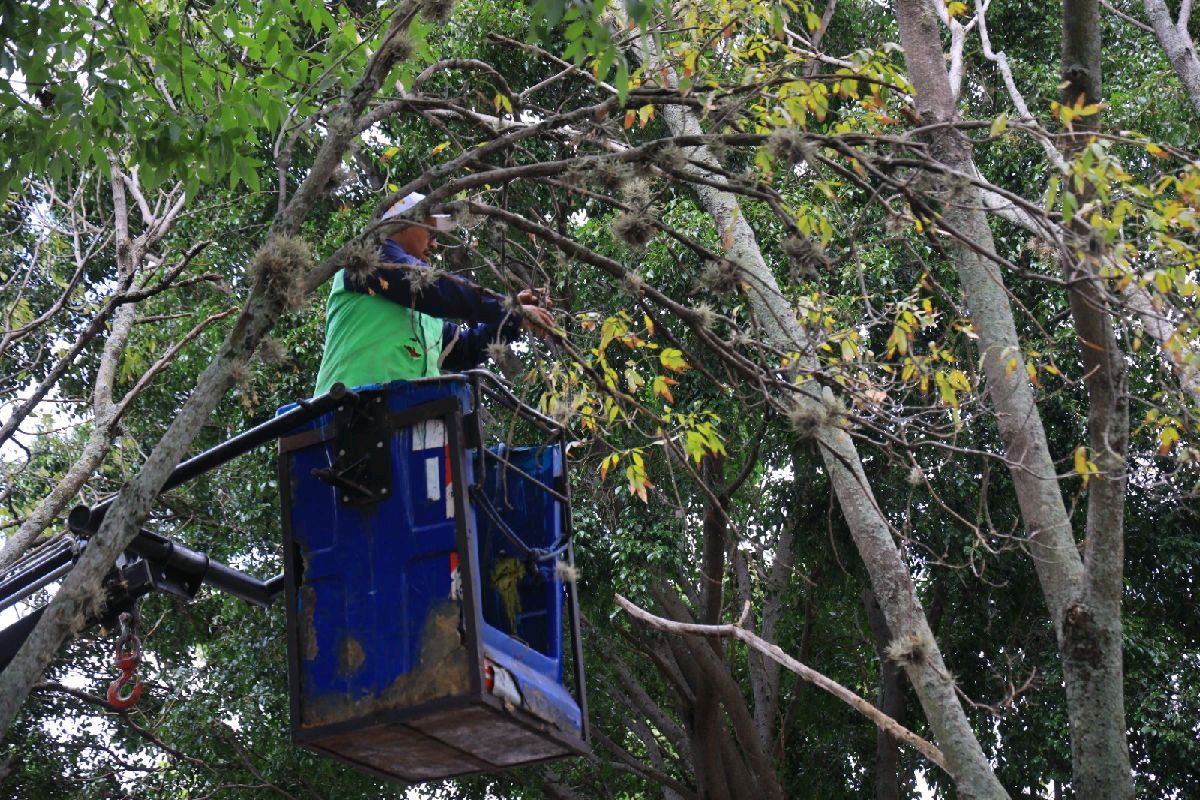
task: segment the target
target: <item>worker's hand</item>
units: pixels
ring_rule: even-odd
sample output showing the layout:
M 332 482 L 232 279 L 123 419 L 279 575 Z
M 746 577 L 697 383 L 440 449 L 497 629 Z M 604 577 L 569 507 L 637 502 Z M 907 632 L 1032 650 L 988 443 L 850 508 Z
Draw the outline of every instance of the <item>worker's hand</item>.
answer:
M 540 339 L 547 340 L 553 335 L 553 329 L 555 325 L 553 317 L 548 310 L 537 305 L 524 303 L 521 307 L 522 317 L 522 327 Z
M 554 304 L 549 295 L 547 287 L 541 287 L 537 288 L 530 288 L 521 290 L 517 295 L 517 299 L 520 304 L 524 306 L 528 305 L 537 306 L 543 308 L 552 308 Z

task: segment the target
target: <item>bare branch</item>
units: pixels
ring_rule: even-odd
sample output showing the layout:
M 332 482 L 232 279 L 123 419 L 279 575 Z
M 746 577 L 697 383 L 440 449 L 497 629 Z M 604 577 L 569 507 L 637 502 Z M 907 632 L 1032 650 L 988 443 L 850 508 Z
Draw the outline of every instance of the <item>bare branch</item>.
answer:
M 1112 5 L 1108 0 L 1100 0 L 1101 5 L 1116 16 L 1134 26 L 1140 30 L 1153 34 L 1154 32 L 1153 28 Z M 1184 0 L 1186 4 L 1190 0 Z
M 677 622 L 660 617 L 644 610 L 617 593 L 615 600 L 624 610 L 637 620 L 656 629 L 671 633 L 711 637 L 729 637 L 737 639 L 798 675 L 802 679 L 824 690 L 866 716 L 879 727 L 915 749 L 943 770 L 947 769 L 943 754 L 936 746 L 909 730 L 878 710 L 874 705 L 821 673 L 810 668 L 788 655 L 777 646 L 766 641 L 738 625 L 709 625 Z
M 117 406 L 117 417 L 123 416 L 131 404 L 162 370 L 173 361 L 180 349 L 199 335 L 205 329 L 218 320 L 226 318 L 235 312 L 237 308 L 231 308 L 210 315 L 193 327 L 187 334 L 174 344 L 155 361 L 139 378 L 137 382 L 126 394 Z

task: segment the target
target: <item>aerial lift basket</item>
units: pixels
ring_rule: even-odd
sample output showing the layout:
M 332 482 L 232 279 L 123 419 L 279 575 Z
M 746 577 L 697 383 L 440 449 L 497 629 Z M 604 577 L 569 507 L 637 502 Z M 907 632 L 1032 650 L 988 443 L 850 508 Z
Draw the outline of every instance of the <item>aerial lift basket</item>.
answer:
M 565 433 L 557 424 L 521 403 L 491 373 L 478 372 L 355 389 L 355 399 L 281 437 L 279 467 L 284 543 L 292 738 L 297 744 L 389 778 L 415 782 L 499 769 L 588 752 L 587 712 L 571 539 L 569 494 L 564 462 Z M 504 410 L 543 440 L 534 447 L 487 446 L 481 407 Z

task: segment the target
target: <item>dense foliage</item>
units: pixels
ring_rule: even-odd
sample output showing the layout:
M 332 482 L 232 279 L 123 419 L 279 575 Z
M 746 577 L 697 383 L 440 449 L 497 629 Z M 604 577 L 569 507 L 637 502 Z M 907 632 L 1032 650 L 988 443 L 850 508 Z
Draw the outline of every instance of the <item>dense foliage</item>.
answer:
M 446 204 L 464 228 L 438 262 L 504 294 L 546 284 L 557 304 L 558 337 L 517 347 L 500 365 L 526 399 L 572 429 L 572 479 L 595 757 L 422 788 L 419 797 L 903 797 L 910 796 L 1078 796 L 1109 779 L 1144 797 L 1200 794 L 1196 520 L 1197 278 L 1200 172 L 1194 103 L 1137 2 L 1117 2 L 1099 18 L 1097 65 L 1064 63 L 1063 8 L 1040 3 L 702 2 L 309 2 L 286 0 L 88 4 L 0 0 L 0 219 L 8 244 L 0 258 L 3 563 L 60 531 L 70 505 L 106 498 L 139 480 L 164 440 L 205 449 L 312 392 L 324 327 L 324 282 L 388 201 L 415 188 Z M 6 733 L 5 786 L 14 797 L 402 797 L 406 792 L 289 744 L 283 614 L 205 590 L 191 603 L 154 595 L 141 608 L 148 688 L 135 711 L 116 715 L 101 700 L 111 674 L 109 642 L 93 627 L 59 649 Z M 267 447 L 158 498 L 146 526 L 259 576 L 282 570 L 274 455 Z M 878 728 L 850 706 L 741 642 L 664 633 L 631 619 L 613 595 L 675 621 L 740 625 L 869 702 L 946 754 L 944 769 Z M 1056 499 L 1080 571 L 1116 564 L 1116 592 L 1060 607 L 1039 537 L 1047 495 Z M 956 118 L 936 120 L 911 26 L 926 7 Z M 1072 693 L 1080 650 L 1104 652 L 1096 671 L 1123 667 L 1116 709 Z M 278 287 L 260 255 L 284 238 L 302 240 L 313 256 Z M 1079 756 L 1088 713 L 1129 749 L 1125 762 Z M 996 357 L 984 305 L 1009 306 L 1017 344 Z M 1071 619 L 1116 605 L 1115 627 L 1076 647 Z M 973 257 L 1003 276 L 999 303 L 966 288 Z M 220 399 L 185 438 L 171 427 L 206 386 Z M 1013 424 L 1009 383 L 1030 393 L 1032 411 Z M 265 307 L 272 315 L 263 341 L 237 339 Z M 1067 98 L 1078 72 L 1104 83 Z M 1043 438 L 1050 474 L 1025 457 Z

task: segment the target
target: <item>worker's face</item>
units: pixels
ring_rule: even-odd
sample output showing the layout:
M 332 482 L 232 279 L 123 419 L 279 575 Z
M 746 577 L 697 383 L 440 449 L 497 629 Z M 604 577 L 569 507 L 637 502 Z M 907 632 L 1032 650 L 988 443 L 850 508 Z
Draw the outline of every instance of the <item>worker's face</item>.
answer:
M 435 221 L 431 216 L 424 221 L 430 228 L 411 226 L 404 228 L 389 237 L 398 244 L 409 254 L 425 262 L 429 262 L 437 247 L 436 234 L 430 229 L 435 225 Z

